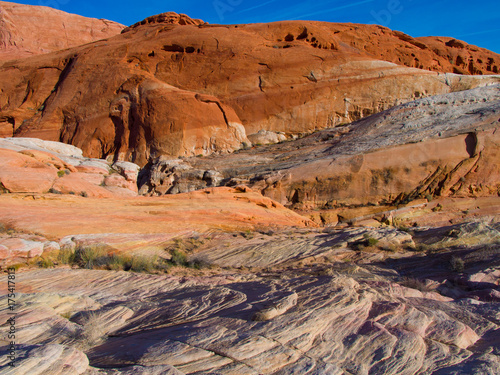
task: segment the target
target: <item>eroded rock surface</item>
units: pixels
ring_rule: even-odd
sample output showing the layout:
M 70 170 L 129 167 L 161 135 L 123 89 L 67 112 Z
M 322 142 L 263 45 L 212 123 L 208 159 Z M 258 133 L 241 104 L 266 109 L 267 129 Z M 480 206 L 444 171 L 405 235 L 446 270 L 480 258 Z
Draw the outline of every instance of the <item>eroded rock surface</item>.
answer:
M 302 139 L 271 146 L 241 151 L 231 155 L 206 158 L 194 158 L 179 160 L 175 166 L 169 167 L 161 159 L 151 161 L 139 178 L 141 193 L 156 195 L 194 189 L 207 186 L 245 184 L 290 207 L 306 209 L 317 208 L 339 208 L 351 206 L 399 204 L 422 198 L 498 196 L 500 187 L 499 153 L 498 144 L 499 130 L 500 86 L 493 85 L 482 88 L 425 98 L 401 105 L 342 127 L 321 131 Z M 204 179 L 209 173 L 218 179 Z
M 109 20 L 88 18 L 46 7 L 20 4 L 1 1 L 0 6 L 0 61 L 16 59 L 52 52 L 73 47 L 103 39 L 119 34 L 125 26 Z
M 246 135 L 262 131 L 283 132 L 288 138 L 347 123 L 416 98 L 472 88 L 499 81 L 496 75 L 500 59 L 496 53 L 445 38 L 418 41 L 404 34 L 374 25 L 337 24 L 301 21 L 246 25 L 208 25 L 185 16 L 169 13 L 148 18 L 112 38 L 60 52 L 3 64 L 0 73 L 7 78 L 0 82 L 0 120 L 0 136 L 36 137 L 70 143 L 82 149 L 86 157 L 103 158 L 109 156 L 143 165 L 152 157 L 167 155 L 171 157 L 226 153 L 251 145 Z
M 296 232 L 296 242 L 316 243 L 317 252 L 305 266 L 305 256 L 292 255 L 291 263 L 270 256 L 252 271 L 227 268 L 211 276 L 174 277 L 106 271 L 59 269 L 21 272 L 16 275 L 19 300 L 17 324 L 19 340 L 30 341 L 32 347 L 21 350 L 45 354 L 55 350 L 66 355 L 59 361 L 57 355 L 50 355 L 55 370 L 60 369 L 68 358 L 79 358 L 71 365 L 90 374 L 140 373 L 183 374 L 214 373 L 223 374 L 370 373 L 399 374 L 440 373 L 498 373 L 500 346 L 497 337 L 500 330 L 499 299 L 482 297 L 488 289 L 492 295 L 499 290 L 498 251 L 498 223 L 471 223 L 445 228 L 421 228 L 395 236 L 394 240 L 412 247 L 426 242 L 436 247 L 432 254 L 386 250 L 385 258 L 373 258 L 374 250 L 369 248 L 353 250 L 356 242 L 378 234 L 377 230 L 357 229 L 357 236 L 341 230 Z M 465 248 L 451 242 L 458 232 L 477 238 L 476 244 Z M 459 256 L 466 260 L 465 272 L 451 271 L 449 258 Z M 275 244 L 284 240 L 267 233 L 267 246 L 283 253 Z M 24 358 L 19 362 L 22 373 L 28 373 L 38 354 L 28 363 Z M 333 260 L 332 248 L 339 252 L 343 248 L 345 261 Z M 220 246 L 228 255 L 240 246 L 237 241 L 228 247 Z M 8 319 L 7 308 L 0 309 L 1 323 Z M 359 254 L 364 261 L 355 263 L 352 252 Z
M 102 197 L 137 196 L 137 178 L 139 171 L 139 166 L 126 162 L 109 162 L 105 160 L 84 158 L 81 150 L 73 146 L 61 143 L 31 138 L 0 138 L 0 158 L 2 165 L 0 172 L 0 188 L 3 193 L 47 193 L 80 195 L 84 197 Z

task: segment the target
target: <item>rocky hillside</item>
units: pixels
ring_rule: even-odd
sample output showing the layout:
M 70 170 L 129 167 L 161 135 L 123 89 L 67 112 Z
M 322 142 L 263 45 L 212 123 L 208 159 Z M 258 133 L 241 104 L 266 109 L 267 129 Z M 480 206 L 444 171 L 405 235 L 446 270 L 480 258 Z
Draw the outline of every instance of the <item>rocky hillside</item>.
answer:
M 77 46 L 113 36 L 120 33 L 124 26 L 114 22 L 102 19 L 94 19 L 66 13 L 52 8 L 19 4 L 1 1 L 0 6 L 0 61 L 16 59 L 52 52 Z
M 343 207 L 356 207 L 371 206 L 373 212 L 417 199 L 431 199 L 435 197 L 472 197 L 500 195 L 499 138 L 500 85 L 491 86 L 420 99 L 382 112 L 344 126 L 320 131 L 299 140 L 245 150 L 229 155 L 171 160 L 164 158 L 154 160 L 144 168 L 139 179 L 141 194 L 158 195 L 190 191 L 206 187 L 243 184 L 259 190 L 265 195 L 296 209 L 339 209 Z
M 353 121 L 417 98 L 472 88 L 499 81 L 497 76 L 487 76 L 498 71 L 500 55 L 448 38 L 418 39 L 374 25 L 338 24 L 300 21 L 245 25 L 210 25 L 175 14 L 168 13 L 147 19 L 126 29 L 118 36 L 56 53 L 3 64 L 0 68 L 0 80 L 0 136 L 34 137 L 68 143 L 81 148 L 86 156 L 131 161 L 143 165 L 152 157 L 166 155 L 171 157 L 230 152 L 251 144 L 252 136 L 262 130 L 281 132 L 287 137 L 302 135 Z

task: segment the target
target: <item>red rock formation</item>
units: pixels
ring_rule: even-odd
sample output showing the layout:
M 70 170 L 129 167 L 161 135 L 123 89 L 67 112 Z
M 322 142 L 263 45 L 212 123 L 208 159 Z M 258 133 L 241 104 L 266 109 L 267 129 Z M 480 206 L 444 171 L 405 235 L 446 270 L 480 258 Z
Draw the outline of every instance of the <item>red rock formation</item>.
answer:
M 143 25 L 156 24 L 163 23 L 163 24 L 186 25 L 202 25 L 207 23 L 199 19 L 192 19 L 184 14 L 178 14 L 174 12 L 167 12 L 157 15 L 151 16 L 129 27 L 125 28 L 122 32 L 127 32 L 138 27 Z
M 122 34 L 105 41 L 27 60 L 5 63 L 0 69 L 1 76 L 9 78 L 0 81 L 0 136 L 27 136 L 70 143 L 83 149 L 87 156 L 130 160 L 143 165 L 150 157 L 165 154 L 172 156 L 188 156 L 235 150 L 248 142 L 241 123 L 249 135 L 263 129 L 290 134 L 302 134 L 352 121 L 417 97 L 466 89 L 494 81 L 499 78 L 476 77 L 440 74 L 462 68 L 449 62 L 448 56 L 456 53 L 458 41 L 433 47 L 426 40 L 418 40 L 379 26 L 296 21 L 246 25 L 208 25 L 184 16 L 168 13 L 150 18 L 125 30 Z M 467 55 L 484 63 L 474 63 L 473 73 L 493 73 L 500 56 L 485 50 L 463 44 Z
M 25 5 L 0 1 L 0 61 L 19 58 L 51 52 L 73 47 L 109 37 L 120 33 L 124 26 L 115 22 L 102 19 L 95 19 L 67 13 L 47 7 Z
M 175 161 L 159 159 L 147 164 L 139 180 L 140 194 L 160 195 L 189 191 L 209 186 L 243 184 L 259 190 L 265 195 L 281 203 L 297 209 L 337 208 L 359 206 L 384 206 L 433 197 L 475 197 L 500 195 L 500 149 L 500 134 L 499 130 L 500 84 L 426 98 L 401 105 L 342 127 L 320 131 L 296 141 L 251 149 L 228 155 L 206 158 L 193 158 Z

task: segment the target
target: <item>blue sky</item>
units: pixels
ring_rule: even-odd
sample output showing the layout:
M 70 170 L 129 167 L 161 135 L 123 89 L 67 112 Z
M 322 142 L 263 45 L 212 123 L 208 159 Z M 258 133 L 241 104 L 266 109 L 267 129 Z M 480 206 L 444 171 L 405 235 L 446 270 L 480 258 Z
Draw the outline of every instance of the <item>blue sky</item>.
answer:
M 20 0 L 15 2 L 26 4 L 50 6 L 69 12 L 91 17 L 108 19 L 129 25 L 155 14 L 170 11 L 186 14 L 193 18 L 200 18 L 212 24 L 219 23 L 225 24 L 242 23 L 270 22 L 289 19 L 381 24 L 395 30 L 402 31 L 412 36 L 450 36 L 500 53 L 500 0 L 487 0 L 480 3 L 474 3 L 469 0 L 355 0 L 351 1 L 331 0 L 312 0 L 297 1 L 275 0 L 226 0 L 142 1 L 122 0 L 118 1 L 96 0 L 46 0 L 24 1 Z

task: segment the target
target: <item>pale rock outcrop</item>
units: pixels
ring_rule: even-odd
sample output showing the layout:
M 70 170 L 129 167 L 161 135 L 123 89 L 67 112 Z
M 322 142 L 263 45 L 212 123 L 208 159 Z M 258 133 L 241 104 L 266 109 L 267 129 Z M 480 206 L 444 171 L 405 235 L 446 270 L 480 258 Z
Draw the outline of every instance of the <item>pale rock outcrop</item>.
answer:
M 494 309 L 496 304 L 477 304 L 415 296 L 392 295 L 392 289 L 398 285 L 391 280 L 390 268 L 368 268 L 348 273 L 339 268 L 335 275 L 317 274 L 301 274 L 299 270 L 269 271 L 260 275 L 244 273 L 192 278 L 135 274 L 119 272 L 59 269 L 24 272 L 17 275 L 19 284 L 31 287 L 30 304 L 23 305 L 23 316 L 56 308 L 54 301 L 47 293 L 86 295 L 95 302 L 66 298 L 58 311 L 67 311 L 72 300 L 73 313 L 69 320 L 75 327 L 86 327 L 85 315 L 94 314 L 106 319 L 111 336 L 103 335 L 87 352 L 90 365 L 86 370 L 94 374 L 100 367 L 108 373 L 119 371 L 154 373 L 161 371 L 186 373 L 253 374 L 293 374 L 307 370 L 319 373 L 358 373 L 415 374 L 420 372 L 479 371 L 495 373 L 498 362 L 498 344 L 494 338 L 499 326 L 493 321 L 482 318 L 482 306 Z M 48 330 L 31 340 L 48 354 L 54 345 L 74 348 L 77 342 L 63 344 L 69 328 L 57 326 L 57 320 L 45 319 L 50 327 L 60 327 L 56 334 Z M 36 328 L 37 320 L 24 320 L 20 332 Z M 263 311 L 274 312 L 267 320 L 256 321 L 251 318 Z M 21 362 L 21 369 L 28 371 L 27 363 Z M 50 336 L 54 344 L 45 343 Z
M 259 144 L 261 145 L 278 143 L 287 140 L 287 139 L 286 135 L 282 132 L 278 132 L 278 133 L 270 131 L 265 130 L 261 130 L 257 132 L 257 133 L 249 135 L 248 138 L 252 143 L 253 144 Z
M 114 164 L 105 160 L 84 158 L 81 150 L 73 146 L 61 143 L 29 138 L 0 138 L 0 161 L 3 161 L 0 173 L 0 186 L 5 192 L 16 193 L 58 193 L 98 197 L 137 196 L 137 178 L 139 167 L 132 163 Z M 116 169 L 112 166 L 116 164 Z
M 82 374 L 88 369 L 88 359 L 84 353 L 72 347 L 68 347 L 63 345 L 51 344 L 40 346 L 36 345 L 30 346 L 19 346 L 15 353 L 17 354 L 16 367 L 11 367 L 5 364 L 5 358 L 2 358 L 0 364 L 2 370 L 2 374 L 9 375 L 42 375 L 46 374 L 71 375 L 77 375 Z
M 0 238 L 0 244 L 4 250 L 0 252 L 1 256 L 0 262 L 9 259 L 22 258 L 27 259 L 32 258 L 38 256 L 42 254 L 44 250 L 44 244 L 37 241 L 33 241 L 17 238 Z

